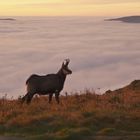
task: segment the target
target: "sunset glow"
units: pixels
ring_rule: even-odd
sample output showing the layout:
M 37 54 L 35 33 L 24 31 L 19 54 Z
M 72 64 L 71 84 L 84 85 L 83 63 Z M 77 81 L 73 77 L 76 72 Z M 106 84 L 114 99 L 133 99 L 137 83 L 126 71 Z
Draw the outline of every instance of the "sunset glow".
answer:
M 5 0 L 1 2 L 0 3 L 0 16 L 101 16 L 128 15 L 139 15 L 140 13 L 140 2 L 139 2 L 136 0 L 118 0 L 116 3 L 116 0 L 107 0 L 109 1 L 103 0 L 23 0 L 25 1 L 17 0 Z

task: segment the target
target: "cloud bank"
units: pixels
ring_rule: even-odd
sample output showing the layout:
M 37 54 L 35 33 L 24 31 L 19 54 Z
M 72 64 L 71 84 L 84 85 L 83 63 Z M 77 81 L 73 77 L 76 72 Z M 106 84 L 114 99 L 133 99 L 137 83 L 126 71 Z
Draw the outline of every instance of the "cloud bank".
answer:
M 102 19 L 98 18 L 84 17 L 59 17 L 37 18 L 28 17 L 24 18 L 18 18 L 15 22 L 5 21 L 0 21 L 0 73 L 1 77 L 0 82 L 0 94 L 1 98 L 4 94 L 8 94 L 8 98 L 12 96 L 17 97 L 26 93 L 26 89 L 25 82 L 30 75 L 34 73 L 42 75 L 57 72 L 61 66 L 62 63 L 65 58 L 71 58 L 70 67 L 73 71 L 73 75 L 67 77 L 65 87 L 63 92 L 68 91 L 78 91 L 83 89 L 88 88 L 96 90 L 100 87 L 102 92 L 108 89 L 113 89 L 118 88 L 127 84 L 135 79 L 139 79 L 140 63 L 140 48 L 139 50 L 140 42 L 139 38 L 140 28 L 140 24 L 135 25 L 131 24 L 116 22 L 107 22 Z

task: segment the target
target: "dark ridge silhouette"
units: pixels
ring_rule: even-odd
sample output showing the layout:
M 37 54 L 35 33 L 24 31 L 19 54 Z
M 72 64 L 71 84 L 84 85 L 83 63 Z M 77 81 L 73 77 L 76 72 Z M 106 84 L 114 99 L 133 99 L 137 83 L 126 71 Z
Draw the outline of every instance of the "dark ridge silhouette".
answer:
M 127 17 L 123 17 L 111 19 L 107 19 L 104 21 L 120 21 L 130 23 L 140 23 L 140 16 L 125 16 Z
M 12 18 L 0 18 L 0 20 L 13 21 L 17 20 L 16 19 Z

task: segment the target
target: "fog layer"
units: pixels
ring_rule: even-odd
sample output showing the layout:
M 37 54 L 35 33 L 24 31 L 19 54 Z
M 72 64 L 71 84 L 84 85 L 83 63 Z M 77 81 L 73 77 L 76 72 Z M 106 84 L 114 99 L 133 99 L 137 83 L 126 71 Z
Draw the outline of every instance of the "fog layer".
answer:
M 127 84 L 133 80 L 140 78 L 140 24 L 131 24 L 112 21 L 104 21 L 104 18 L 90 17 L 27 17 L 16 17 L 16 21 L 0 21 L 0 76 L 1 74 L 0 83 L 0 97 L 7 93 L 9 97 L 17 97 L 26 93 L 25 81 L 30 75 L 34 73 L 42 75 L 57 72 L 61 66 L 62 62 L 65 58 L 70 58 L 71 61 L 69 65 L 73 72 L 73 74 L 67 77 L 63 92 L 68 91 L 78 91 L 87 88 L 93 89 L 96 91 L 101 93 L 108 89 L 113 89 L 118 88 Z M 100 87 L 100 91 L 97 91 Z

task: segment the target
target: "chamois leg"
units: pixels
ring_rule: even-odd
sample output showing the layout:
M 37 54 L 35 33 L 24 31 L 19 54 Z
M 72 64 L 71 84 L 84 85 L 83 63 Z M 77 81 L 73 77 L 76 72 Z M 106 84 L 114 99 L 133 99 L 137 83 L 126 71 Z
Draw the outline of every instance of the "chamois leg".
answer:
M 59 93 L 55 93 L 55 98 L 58 104 L 60 103 L 59 98 Z
M 25 101 L 26 99 L 27 101 L 28 95 L 30 93 L 27 93 L 23 98 L 22 96 L 21 103 L 24 103 Z
M 26 101 L 27 104 L 31 104 L 30 103 L 34 95 L 34 93 L 28 93 Z
M 49 95 L 49 103 L 51 103 L 53 94 L 51 92 Z

